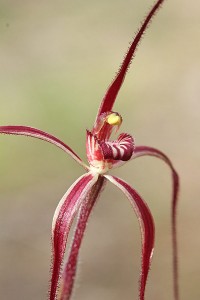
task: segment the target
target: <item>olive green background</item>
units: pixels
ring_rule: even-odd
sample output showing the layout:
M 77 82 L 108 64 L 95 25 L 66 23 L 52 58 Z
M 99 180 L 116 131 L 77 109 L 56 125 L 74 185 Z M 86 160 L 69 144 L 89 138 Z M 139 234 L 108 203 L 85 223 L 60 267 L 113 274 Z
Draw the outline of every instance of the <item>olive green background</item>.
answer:
M 42 129 L 59 137 L 67 143 L 85 159 L 85 128 L 91 128 L 101 100 L 121 62 L 133 35 L 137 30 L 153 1 L 147 0 L 86 1 L 48 0 L 39 1 L 21 0 L 0 0 L 0 125 L 27 125 Z M 165 152 L 172 160 L 181 177 L 181 189 L 178 217 L 181 300 L 200 299 L 199 279 L 200 275 L 200 238 L 199 234 L 200 218 L 199 186 L 200 108 L 200 62 L 199 58 L 200 48 L 199 30 L 200 26 L 200 3 L 196 0 L 168 0 L 152 22 L 141 43 L 119 96 L 114 109 L 122 115 L 124 120 L 121 130 L 133 134 L 138 145 L 148 145 L 156 147 Z M 83 171 L 72 159 L 59 149 L 45 142 L 25 137 L 0 136 L 0 299 L 21 299 L 38 300 L 46 299 L 49 277 L 51 220 L 58 201 L 73 182 Z M 108 184 L 93 212 L 82 247 L 74 300 L 106 300 L 137 299 L 140 268 L 140 236 L 138 222 L 127 200 L 117 188 Z M 147 286 L 146 299 L 158 300 L 172 300 L 171 248 L 170 225 L 170 203 L 171 187 L 170 172 L 165 164 L 152 157 L 133 161 L 112 173 L 128 181 L 146 200 L 155 218 L 156 228 L 156 242 L 153 262 Z

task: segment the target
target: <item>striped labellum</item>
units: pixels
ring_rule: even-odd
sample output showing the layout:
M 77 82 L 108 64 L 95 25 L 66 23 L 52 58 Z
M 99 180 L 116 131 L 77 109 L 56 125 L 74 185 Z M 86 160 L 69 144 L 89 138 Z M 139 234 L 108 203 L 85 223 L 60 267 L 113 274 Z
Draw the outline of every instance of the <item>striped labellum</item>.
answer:
M 118 160 L 127 161 L 131 158 L 134 150 L 134 141 L 132 136 L 128 134 L 124 133 L 121 133 L 116 141 L 106 142 L 101 142 L 101 146 L 104 157 L 106 159 Z

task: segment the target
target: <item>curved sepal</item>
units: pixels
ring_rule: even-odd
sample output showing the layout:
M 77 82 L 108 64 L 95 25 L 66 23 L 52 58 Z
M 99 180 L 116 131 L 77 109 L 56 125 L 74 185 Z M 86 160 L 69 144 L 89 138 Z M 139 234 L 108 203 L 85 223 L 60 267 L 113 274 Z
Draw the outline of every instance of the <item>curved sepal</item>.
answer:
M 140 280 L 139 299 L 144 300 L 145 289 L 146 285 L 147 278 L 153 253 L 154 243 L 154 237 L 155 231 L 153 218 L 147 205 L 136 191 L 135 189 L 134 189 L 124 181 L 116 177 L 108 175 L 105 175 L 106 178 L 115 185 L 126 195 L 135 211 L 137 217 L 140 224 L 141 233 L 142 239 L 142 262 Z
M 105 113 L 103 112 L 111 111 L 118 93 L 123 83 L 125 76 L 130 65 L 133 57 L 135 53 L 137 47 L 142 37 L 152 18 L 158 10 L 163 2 L 165 1 L 163 0 L 158 0 L 156 2 L 151 10 L 143 22 L 131 45 L 129 49 L 116 76 L 111 84 L 108 89 L 100 105 L 96 119 L 96 122 L 100 114 Z
M 72 294 L 73 287 L 76 273 L 78 258 L 79 252 L 81 245 L 82 240 L 85 232 L 89 217 L 91 213 L 92 209 L 96 203 L 105 185 L 106 181 L 104 177 L 100 176 L 97 181 L 88 193 L 82 203 L 78 212 L 76 228 L 74 233 L 73 238 L 72 244 L 70 248 L 69 255 L 65 264 L 64 270 L 62 275 L 61 286 L 62 287 L 60 295 L 59 300 L 69 300 Z
M 71 225 L 78 210 L 82 202 L 85 198 L 87 194 L 98 179 L 99 176 L 88 173 L 81 176 L 68 190 L 60 201 L 57 207 L 53 218 L 52 231 L 52 266 L 51 271 L 52 275 L 51 280 L 51 285 L 49 295 L 49 300 L 55 300 L 57 296 L 59 280 L 60 279 L 62 263 L 66 245 L 67 240 Z
M 172 235 L 173 257 L 173 272 L 174 292 L 174 299 L 177 300 L 179 299 L 179 295 L 178 276 L 178 262 L 177 231 L 177 214 L 176 216 L 178 199 L 179 185 L 179 177 L 170 160 L 164 153 L 155 148 L 146 146 L 138 146 L 136 147 L 135 148 L 134 153 L 132 157 L 133 159 L 138 157 L 147 155 L 156 157 L 164 161 L 170 167 L 172 174 L 173 185 L 172 200 L 171 218 L 172 222 Z
M 19 135 L 29 136 L 43 140 L 55 145 L 67 153 L 76 161 L 86 169 L 88 170 L 88 168 L 81 159 L 70 147 L 60 140 L 54 136 L 38 129 L 27 126 L 0 126 L 0 133 L 4 134 Z

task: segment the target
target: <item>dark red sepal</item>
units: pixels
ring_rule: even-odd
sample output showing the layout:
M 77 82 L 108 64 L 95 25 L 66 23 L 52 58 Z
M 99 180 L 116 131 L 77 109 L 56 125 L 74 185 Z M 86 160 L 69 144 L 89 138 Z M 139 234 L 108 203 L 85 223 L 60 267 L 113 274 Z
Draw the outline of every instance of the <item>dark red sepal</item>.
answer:
M 53 220 L 52 229 L 52 264 L 51 273 L 52 273 L 50 290 L 49 295 L 49 300 L 56 300 L 57 298 L 58 288 L 62 265 L 63 257 L 65 252 L 66 244 L 71 225 L 78 210 L 82 202 L 85 198 L 87 194 L 98 179 L 98 175 L 88 173 L 83 175 L 78 179 L 74 183 L 65 194 L 59 203 L 56 209 Z
M 100 105 L 96 119 L 96 123 L 100 114 L 105 113 L 103 112 L 111 111 L 118 93 L 123 83 L 126 74 L 136 50 L 139 43 L 149 23 L 156 12 L 160 7 L 164 0 L 158 0 L 154 5 L 142 24 L 142 25 L 134 39 L 129 49 L 115 78 L 108 89 Z
M 172 198 L 171 212 L 172 232 L 172 237 L 173 259 L 173 278 L 174 294 L 174 298 L 175 300 L 179 300 L 179 294 L 178 273 L 178 256 L 177 235 L 177 207 L 178 201 L 179 185 L 179 177 L 171 161 L 170 160 L 164 153 L 157 149 L 152 147 L 146 146 L 137 146 L 132 157 L 133 159 L 138 157 L 147 155 L 148 156 L 153 156 L 158 158 L 164 161 L 170 167 L 172 174 L 173 185 Z
M 118 187 L 128 198 L 135 212 L 140 225 L 142 241 L 142 262 L 140 279 L 139 298 L 140 300 L 144 300 L 145 290 L 148 275 L 151 261 L 153 253 L 154 243 L 154 237 L 155 233 L 154 224 L 153 218 L 149 209 L 147 205 L 137 192 L 136 190 L 132 188 L 129 184 L 122 180 L 114 176 L 106 175 L 104 176 Z

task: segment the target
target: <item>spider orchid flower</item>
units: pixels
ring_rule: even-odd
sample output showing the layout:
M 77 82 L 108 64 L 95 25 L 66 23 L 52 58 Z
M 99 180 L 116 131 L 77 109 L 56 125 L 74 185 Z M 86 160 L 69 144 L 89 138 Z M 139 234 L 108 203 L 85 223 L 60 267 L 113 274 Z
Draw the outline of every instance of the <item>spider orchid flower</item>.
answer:
M 106 183 L 108 181 L 112 183 L 124 193 L 130 202 L 138 219 L 141 231 L 142 247 L 142 253 L 141 270 L 139 292 L 139 299 L 144 300 L 146 283 L 154 247 L 154 221 L 148 206 L 135 189 L 123 180 L 111 175 L 106 174 L 110 170 L 120 166 L 131 160 L 141 156 L 147 155 L 154 156 L 162 160 L 168 165 L 171 170 L 173 183 L 172 204 L 172 228 L 174 295 L 175 300 L 179 300 L 178 285 L 177 243 L 176 232 L 176 212 L 179 183 L 178 176 L 169 158 L 162 152 L 154 148 L 146 146 L 135 146 L 134 139 L 132 136 L 126 133 L 121 133 L 115 141 L 111 140 L 111 133 L 118 131 L 122 122 L 122 118 L 120 114 L 112 110 L 116 98 L 132 60 L 135 51 L 142 36 L 150 21 L 165 0 L 160 0 L 156 2 L 143 22 L 130 47 L 114 80 L 109 87 L 102 101 L 92 130 L 86 132 L 86 147 L 89 166 L 85 164 L 77 154 L 66 144 L 52 135 L 35 128 L 24 126 L 0 126 L 0 133 L 6 134 L 23 135 L 40 139 L 46 141 L 55 145 L 67 153 L 85 169 L 86 173 L 76 180 L 64 195 L 57 207 L 53 218 L 52 231 L 52 258 L 51 277 L 49 293 L 49 300 L 68 300 L 71 298 L 78 258 L 79 251 L 88 219 L 93 207 Z M 77 216 L 77 223 L 67 261 L 63 267 L 63 260 L 69 232 L 75 216 Z

